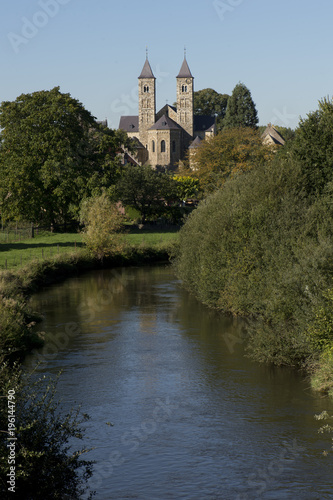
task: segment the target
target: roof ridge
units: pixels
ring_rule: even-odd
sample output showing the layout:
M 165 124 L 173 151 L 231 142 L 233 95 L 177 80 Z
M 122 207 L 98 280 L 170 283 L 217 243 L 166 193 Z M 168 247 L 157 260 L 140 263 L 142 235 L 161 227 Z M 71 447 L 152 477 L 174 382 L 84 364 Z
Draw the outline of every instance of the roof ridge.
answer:
M 155 79 L 152 69 L 149 62 L 148 58 L 147 57 L 142 70 L 142 71 L 139 77 L 139 79 L 146 78 L 153 78 Z

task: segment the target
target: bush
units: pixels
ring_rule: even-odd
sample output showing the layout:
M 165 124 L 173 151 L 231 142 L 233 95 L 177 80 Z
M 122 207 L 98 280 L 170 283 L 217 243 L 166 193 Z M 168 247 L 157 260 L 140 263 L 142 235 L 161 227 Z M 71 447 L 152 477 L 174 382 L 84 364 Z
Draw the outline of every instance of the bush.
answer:
M 205 200 L 189 218 L 180 232 L 180 244 L 175 264 L 178 275 L 188 289 L 207 305 L 233 314 L 251 316 L 262 320 L 264 326 L 251 337 L 252 354 L 258 359 L 290 364 L 298 362 L 312 352 L 313 347 L 306 333 L 312 317 L 314 305 L 318 303 L 322 290 L 327 288 L 333 274 L 333 249 L 332 242 L 333 214 L 330 194 L 317 199 L 307 197 L 302 188 L 302 172 L 299 164 L 286 155 L 277 155 L 275 161 L 227 181 L 223 188 Z
M 107 256 L 121 248 L 121 241 L 119 232 L 123 225 L 124 220 L 116 205 L 110 201 L 107 195 L 104 192 L 101 196 L 88 199 L 82 204 L 81 212 L 80 216 L 81 222 L 85 224 L 85 228 L 83 234 L 83 239 L 89 251 L 96 257 L 102 261 Z

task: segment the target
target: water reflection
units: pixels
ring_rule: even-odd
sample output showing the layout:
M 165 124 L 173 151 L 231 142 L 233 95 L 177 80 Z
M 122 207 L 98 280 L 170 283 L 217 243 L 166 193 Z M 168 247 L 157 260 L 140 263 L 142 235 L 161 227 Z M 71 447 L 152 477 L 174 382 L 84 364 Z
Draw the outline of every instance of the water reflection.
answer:
M 288 369 L 274 369 L 253 363 L 244 356 L 243 321 L 224 317 L 202 306 L 182 288 L 168 267 L 103 271 L 88 274 L 48 289 L 33 297 L 33 306 L 45 314 L 44 328 L 50 335 L 50 342 L 69 325 L 76 325 L 76 333 L 41 366 L 40 371 L 51 373 L 64 369 L 59 389 L 66 405 L 72 405 L 73 401 L 83 402 L 83 409 L 93 417 L 87 428 L 88 438 L 87 446 L 96 447 L 89 458 L 97 460 L 96 471 L 91 483 L 97 490 L 97 499 L 238 499 L 333 499 L 330 458 L 323 458 L 320 451 L 328 444 L 325 438 L 317 435 L 318 424 L 312 416 L 332 406 L 328 401 L 313 394 L 299 372 Z M 110 420 L 115 427 L 106 426 Z

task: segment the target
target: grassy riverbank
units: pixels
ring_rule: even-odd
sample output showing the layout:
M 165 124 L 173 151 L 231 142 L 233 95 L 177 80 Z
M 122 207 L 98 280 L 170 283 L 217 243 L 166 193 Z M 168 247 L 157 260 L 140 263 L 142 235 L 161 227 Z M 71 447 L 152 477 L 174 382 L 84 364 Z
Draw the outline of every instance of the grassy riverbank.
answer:
M 54 258 L 59 259 L 59 256 L 70 253 L 81 255 L 85 252 L 85 247 L 82 241 L 82 235 L 78 233 L 52 234 L 44 232 L 31 239 L 26 239 L 19 242 L 11 243 L 4 243 L 0 244 L 0 270 L 18 269 L 32 261 L 47 261 Z M 178 237 L 178 228 L 156 229 L 153 227 L 148 227 L 141 229 L 129 226 L 123 236 L 124 244 L 139 247 L 151 247 L 153 248 L 176 241 Z
M 101 261 L 89 254 L 82 242 L 81 234 L 42 234 L 33 239 L 0 246 L 0 297 L 0 345 L 2 357 L 12 362 L 16 360 L 21 360 L 31 349 L 42 346 L 43 340 L 34 333 L 32 327 L 38 319 L 38 315 L 33 314 L 26 306 L 26 298 L 43 285 L 58 282 L 68 277 L 88 270 L 111 267 L 149 264 L 168 260 L 177 241 L 178 234 L 175 230 L 163 231 L 150 229 L 146 230 L 133 229 L 124 235 L 124 242 L 121 250 L 112 254 Z

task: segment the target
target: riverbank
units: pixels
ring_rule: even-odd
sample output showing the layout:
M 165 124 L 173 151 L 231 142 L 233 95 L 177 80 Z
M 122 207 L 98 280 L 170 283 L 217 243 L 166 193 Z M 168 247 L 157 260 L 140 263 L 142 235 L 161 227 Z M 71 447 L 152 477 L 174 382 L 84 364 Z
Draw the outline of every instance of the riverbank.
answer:
M 16 361 L 22 361 L 28 352 L 43 345 L 43 339 L 33 331 L 33 327 L 40 318 L 28 308 L 27 303 L 29 296 L 43 286 L 59 282 L 69 277 L 91 270 L 105 268 L 132 266 L 138 266 L 169 261 L 174 251 L 175 242 L 171 240 L 154 245 L 125 246 L 122 251 L 114 253 L 101 262 L 84 251 L 62 254 L 40 260 L 32 260 L 26 265 L 14 270 L 0 272 L 0 341 L 1 355 L 4 360 L 8 360 L 11 364 Z

